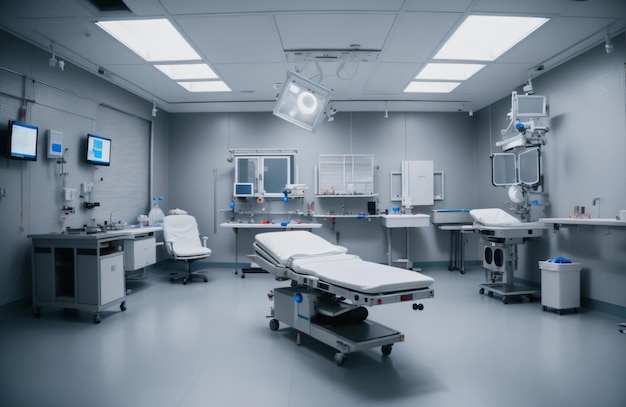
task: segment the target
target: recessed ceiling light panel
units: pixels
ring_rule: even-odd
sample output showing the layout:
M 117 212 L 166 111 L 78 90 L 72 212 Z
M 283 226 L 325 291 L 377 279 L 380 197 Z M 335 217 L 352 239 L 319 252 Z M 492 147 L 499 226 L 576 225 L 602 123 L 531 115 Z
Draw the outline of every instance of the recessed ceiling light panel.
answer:
M 486 66 L 483 64 L 473 64 L 451 63 L 428 63 L 416 77 L 415 79 L 422 80 L 466 80 Z
M 101 21 L 96 22 L 97 25 L 134 52 L 147 61 L 181 61 L 200 60 L 201 58 L 170 22 L 168 19 L 151 19 L 147 20 L 123 20 Z
M 218 75 L 211 69 L 209 65 L 202 63 L 197 64 L 172 64 L 168 65 L 158 64 L 154 66 L 170 78 L 174 80 L 203 79 L 218 79 Z
M 493 61 L 547 22 L 549 18 L 508 16 L 469 15 L 457 29 L 434 57 L 436 59 L 461 60 Z
M 449 93 L 455 89 L 461 82 L 446 82 L 424 81 L 413 81 L 405 88 L 404 93 Z
M 182 81 L 177 83 L 190 92 L 229 92 L 232 90 L 222 81 Z

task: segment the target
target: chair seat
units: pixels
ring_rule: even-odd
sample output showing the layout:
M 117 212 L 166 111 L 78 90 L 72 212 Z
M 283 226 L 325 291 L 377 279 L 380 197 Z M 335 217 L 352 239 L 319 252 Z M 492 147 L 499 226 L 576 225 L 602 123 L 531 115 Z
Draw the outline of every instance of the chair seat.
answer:
M 198 247 L 197 246 L 191 247 L 177 247 L 175 244 L 174 249 L 174 255 L 178 258 L 183 258 L 206 257 L 212 253 L 211 249 L 202 246 Z

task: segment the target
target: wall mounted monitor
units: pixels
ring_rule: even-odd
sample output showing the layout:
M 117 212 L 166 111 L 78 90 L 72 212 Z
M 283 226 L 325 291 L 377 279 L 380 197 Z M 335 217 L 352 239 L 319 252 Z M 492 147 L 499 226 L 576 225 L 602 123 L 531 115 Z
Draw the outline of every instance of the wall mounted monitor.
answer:
M 238 182 L 234 183 L 234 194 L 232 194 L 236 197 L 250 197 L 254 196 L 254 187 L 253 183 L 241 183 Z
M 87 147 L 86 158 L 87 162 L 96 165 L 100 165 L 109 166 L 111 159 L 111 139 L 99 136 L 92 134 L 88 134 L 87 141 Z
M 512 99 L 512 106 L 516 117 L 521 118 L 544 117 L 548 116 L 548 110 L 546 98 L 545 96 L 535 95 L 519 95 L 515 92 L 513 92 Z
M 8 157 L 12 159 L 33 161 L 37 160 L 38 127 L 25 124 L 14 121 L 9 121 L 8 146 Z

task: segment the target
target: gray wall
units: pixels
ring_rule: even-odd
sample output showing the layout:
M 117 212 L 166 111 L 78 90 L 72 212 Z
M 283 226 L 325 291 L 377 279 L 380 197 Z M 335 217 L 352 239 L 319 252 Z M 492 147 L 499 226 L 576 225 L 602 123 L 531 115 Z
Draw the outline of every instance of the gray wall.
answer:
M 149 162 L 152 130 L 151 103 L 134 96 L 103 79 L 67 63 L 64 71 L 48 67 L 49 54 L 5 33 L 0 31 L 0 119 L 1 143 L 5 143 L 8 119 L 25 122 L 39 127 L 38 162 L 22 162 L 0 157 L 0 187 L 6 188 L 6 197 L 0 198 L 0 259 L 0 305 L 27 299 L 31 296 L 30 240 L 27 234 L 57 232 L 66 226 L 79 228 L 93 218 L 99 223 L 110 220 L 134 223 L 139 213 L 147 213 L 150 208 L 150 189 Z M 83 181 L 95 181 L 93 200 L 101 203 L 100 207 L 93 210 L 80 209 L 81 199 L 71 203 L 77 210 L 67 215 L 64 222 L 60 192 L 61 181 L 59 175 L 62 171 L 66 173 L 67 187 L 78 188 Z M 169 125 L 167 113 L 163 112 L 155 123 L 153 147 L 160 164 L 152 181 L 155 190 L 167 191 L 167 152 L 165 142 Z M 109 137 L 113 140 L 112 165 L 108 167 L 95 167 L 85 163 L 85 141 L 87 132 Z M 62 130 L 64 145 L 68 150 L 66 163 L 62 169 L 55 159 L 48 159 L 46 155 L 47 133 L 49 129 Z
M 378 194 L 378 208 L 391 208 L 390 195 L 389 177 L 391 171 L 400 171 L 401 160 L 433 160 L 435 169 L 445 172 L 445 201 L 436 201 L 435 208 L 470 208 L 476 206 L 475 181 L 475 136 L 472 118 L 465 113 L 390 113 L 388 118 L 384 118 L 383 113 L 348 113 L 339 112 L 333 122 L 325 122 L 313 133 L 303 130 L 268 113 L 214 114 L 176 114 L 172 119 L 170 143 L 170 182 L 169 199 L 170 207 L 181 207 L 197 217 L 203 233 L 208 235 L 213 254 L 211 260 L 218 263 L 233 262 L 235 238 L 232 230 L 219 227 L 228 218 L 234 178 L 234 163 L 227 162 L 228 150 L 232 148 L 294 148 L 298 150 L 295 159 L 299 172 L 299 182 L 308 185 L 305 197 L 285 204 L 278 199 L 271 203 L 271 212 L 289 212 L 298 208 L 306 212 L 306 204 L 314 202 L 316 214 L 331 210 L 337 213 L 366 211 L 368 198 L 315 198 L 315 170 L 320 154 L 373 154 L 375 162 L 375 190 Z M 386 236 L 380 220 L 344 219 L 338 218 L 334 227 L 329 219 L 317 219 L 325 226 L 316 233 L 348 247 L 350 251 L 372 261 L 386 262 Z M 447 234 L 432 227 L 411 230 L 411 259 L 417 263 L 432 262 L 447 262 L 449 238 Z M 251 252 L 251 231 L 241 231 L 239 238 L 239 262 L 247 262 L 245 255 Z M 393 257 L 403 256 L 405 251 L 405 237 L 403 231 L 393 231 Z M 260 214 L 266 204 L 249 203 L 248 209 Z M 276 221 L 289 220 L 287 215 L 276 215 L 272 218 Z M 434 207 L 417 207 L 418 211 L 429 213 Z M 263 220 L 257 215 L 256 222 Z

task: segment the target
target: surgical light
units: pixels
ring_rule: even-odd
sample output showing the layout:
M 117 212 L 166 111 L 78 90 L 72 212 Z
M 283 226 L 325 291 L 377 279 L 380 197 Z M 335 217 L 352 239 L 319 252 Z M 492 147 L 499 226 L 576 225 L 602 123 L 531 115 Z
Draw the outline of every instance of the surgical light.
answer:
M 332 92 L 320 85 L 294 72 L 288 72 L 287 79 L 283 86 L 274 109 L 273 114 L 291 123 L 313 132 L 319 124 L 326 111 L 326 108 L 331 97 Z

